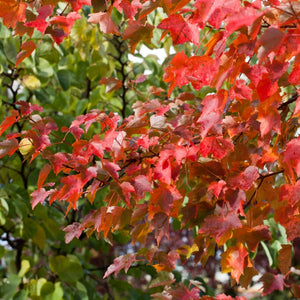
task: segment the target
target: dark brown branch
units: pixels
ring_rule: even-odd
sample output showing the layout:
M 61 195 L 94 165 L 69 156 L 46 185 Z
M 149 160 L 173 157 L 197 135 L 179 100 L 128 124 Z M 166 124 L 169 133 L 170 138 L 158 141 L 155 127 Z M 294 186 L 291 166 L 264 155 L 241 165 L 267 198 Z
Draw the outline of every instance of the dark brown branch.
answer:
M 295 94 L 291 95 L 293 96 L 291 97 L 286 101 L 280 104 L 277 108 L 278 110 L 282 110 L 283 109 L 288 105 L 296 101 L 299 96 L 296 92 Z

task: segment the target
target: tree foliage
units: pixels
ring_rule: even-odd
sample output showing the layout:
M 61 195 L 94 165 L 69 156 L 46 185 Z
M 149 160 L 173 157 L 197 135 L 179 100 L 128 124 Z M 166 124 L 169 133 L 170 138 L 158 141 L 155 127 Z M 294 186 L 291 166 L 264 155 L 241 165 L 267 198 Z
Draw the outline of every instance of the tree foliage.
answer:
M 299 298 L 299 246 L 300 216 L 299 212 L 300 140 L 299 134 L 300 30 L 300 6 L 298 1 L 223 1 L 197 0 L 193 2 L 182 0 L 141 1 L 137 0 L 96 1 L 84 0 L 0 1 L 1 34 L 1 80 L 3 121 L 0 125 L 3 191 L 1 195 L 0 227 L 3 233 L 2 238 L 17 253 L 12 267 L 13 253 L 2 247 L 9 275 L 1 286 L 1 295 L 10 298 L 54 299 L 84 297 L 99 299 L 105 292 L 113 299 L 116 291 L 127 298 L 152 297 L 157 299 L 246 299 L 232 287 L 247 288 L 255 275 L 261 274 L 262 296 L 273 296 L 285 290 L 286 297 Z M 188 278 L 189 282 L 182 282 L 175 276 L 179 266 L 184 269 L 207 273 L 212 262 L 231 275 L 231 296 L 223 288 L 217 296 L 204 281 Z M 141 57 L 140 48 L 143 43 L 151 48 L 163 47 L 168 55 L 162 69 L 151 54 L 140 63 L 130 63 L 129 55 Z M 91 249 L 99 249 L 104 253 L 115 243 L 125 244 L 114 259 L 95 266 L 103 279 L 90 274 L 96 259 L 100 259 Z M 120 279 L 110 280 L 110 291 L 91 292 L 90 276 L 98 283 L 104 282 L 113 275 Z M 124 272 L 139 279 L 147 289 L 132 289 L 130 283 L 122 280 Z M 47 264 L 25 253 L 25 249 L 44 253 Z M 75 249 L 80 245 L 85 245 L 81 252 Z M 150 280 L 144 283 L 141 274 Z

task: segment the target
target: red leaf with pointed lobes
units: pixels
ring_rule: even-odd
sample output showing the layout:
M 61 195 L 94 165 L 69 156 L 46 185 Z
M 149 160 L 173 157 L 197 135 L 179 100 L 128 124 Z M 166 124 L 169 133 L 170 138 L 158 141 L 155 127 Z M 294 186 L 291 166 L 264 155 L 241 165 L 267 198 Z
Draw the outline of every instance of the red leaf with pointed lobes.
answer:
M 221 262 L 222 272 L 225 273 L 231 272 L 231 277 L 237 281 L 238 284 L 240 277 L 244 272 L 244 269 L 247 267 L 253 266 L 252 265 L 249 260 L 247 248 L 246 250 L 245 246 L 241 243 L 239 243 L 235 246 L 233 246 L 229 248 L 223 253 L 221 255 Z
M 300 202 L 300 181 L 297 181 L 295 185 L 293 185 L 285 184 L 280 187 L 280 201 L 282 201 L 287 200 L 290 204 L 292 207 L 296 205 Z
M 131 195 L 131 193 L 135 193 L 135 188 L 128 182 L 122 182 L 120 186 L 121 186 L 123 194 L 124 194 L 125 200 L 128 206 L 131 207 L 130 201 Z
M 284 34 L 280 29 L 273 27 L 268 27 L 264 32 L 258 41 L 261 46 L 258 51 L 257 57 L 258 55 L 259 60 L 263 60 L 267 55 L 273 51 L 277 51 L 284 39 Z
M 201 141 L 200 146 L 200 154 L 205 157 L 208 157 L 209 154 L 212 154 L 215 158 L 220 159 L 224 158 L 227 154 L 229 152 L 234 150 L 234 146 L 231 140 L 229 139 L 225 139 L 221 136 L 216 137 L 212 136 L 213 137 L 206 137 Z
M 42 204 L 47 197 L 49 196 L 50 192 L 51 191 L 47 191 L 43 188 L 42 188 L 39 190 L 34 191 L 31 195 L 32 199 L 31 200 L 32 209 L 34 209 L 36 205 L 40 203 Z
M 194 18 L 195 22 L 197 22 L 202 29 L 205 26 L 207 22 L 216 28 L 220 27 L 226 16 L 228 14 L 239 9 L 240 7 L 240 1 L 236 0 L 217 0 L 219 1 L 211 0 L 196 0 L 195 6 L 197 9 Z
M 95 13 L 89 14 L 89 18 L 88 21 L 92 23 L 97 24 L 99 23 L 100 27 L 100 30 L 104 32 L 106 34 L 111 34 L 120 35 L 120 33 L 118 29 L 112 20 L 108 12 L 97 12 L 99 13 Z
M 200 228 L 198 232 L 198 233 L 202 233 L 213 236 L 214 237 L 217 243 L 225 243 L 228 238 L 232 235 L 232 230 L 237 228 L 241 228 L 242 224 L 239 218 L 237 213 L 233 211 L 231 211 L 225 216 L 211 215 L 205 218 L 203 224 Z
M 70 12 L 67 16 L 58 16 L 52 17 L 49 21 L 49 23 L 53 25 L 59 27 L 53 29 L 52 35 L 58 45 L 63 39 L 63 38 L 69 35 L 73 26 L 75 22 L 75 20 L 82 18 L 81 17 L 78 13 L 74 12 Z
M 43 185 L 49 174 L 52 169 L 52 168 L 49 164 L 45 164 L 39 174 L 39 176 L 37 184 L 37 189 L 40 190 Z
M 256 19 L 257 19 L 265 13 L 261 12 L 251 7 L 240 7 L 240 9 L 231 14 L 228 15 L 225 21 L 227 24 L 225 30 L 226 35 L 228 36 L 239 28 L 243 26 L 248 26 L 253 24 Z
M 134 53 L 136 47 L 139 42 L 142 41 L 147 43 L 151 43 L 151 38 L 152 40 L 154 26 L 153 26 L 149 24 L 148 23 L 144 24 L 139 21 L 131 21 L 125 30 L 123 34 L 123 38 L 124 40 L 129 39 L 129 44 L 131 47 L 131 52 Z
M 25 116 L 29 115 L 34 111 L 38 111 L 42 112 L 43 110 L 43 108 L 41 106 L 34 104 L 29 103 L 25 101 L 21 100 L 22 101 L 17 101 L 15 104 L 20 106 L 21 116 Z
M 83 225 L 77 222 L 75 222 L 71 224 L 65 227 L 65 228 L 62 230 L 66 232 L 65 237 L 65 243 L 67 244 L 71 242 L 74 238 L 75 236 L 78 240 L 79 239 L 82 233 L 83 229 Z
M 163 78 L 164 82 L 171 83 L 168 92 L 168 97 L 176 86 L 180 87 L 189 83 L 191 83 L 195 89 L 200 90 L 204 85 L 209 85 L 214 76 L 218 70 L 218 62 L 209 56 L 194 56 L 189 58 L 182 52 L 175 54 L 169 66 L 165 70 Z
M 270 294 L 276 290 L 278 290 L 282 291 L 284 288 L 284 275 L 281 274 L 275 275 L 271 273 L 265 273 L 261 278 L 260 280 L 263 282 L 263 291 L 262 295 L 263 297 L 266 295 Z
M 230 93 L 230 98 L 233 99 L 242 100 L 246 99 L 251 101 L 252 99 L 252 90 L 246 85 L 244 80 L 236 80 L 235 83 L 235 85 L 231 88 Z
M 196 45 L 200 44 L 199 43 L 199 30 L 197 25 L 195 24 L 190 23 L 188 19 L 183 18 L 180 14 L 175 14 L 177 15 L 170 15 L 168 18 L 161 21 L 157 28 L 165 30 L 170 33 L 171 36 L 174 44 L 183 44 L 187 42 L 191 42 Z
M 133 1 L 125 0 L 116 0 L 118 1 L 114 1 L 114 6 L 120 11 L 123 9 L 124 14 L 131 20 L 133 20 L 134 16 L 137 14 L 138 10 L 142 8 L 142 3 L 138 0 L 131 0 Z
M 135 254 L 131 253 L 125 255 L 117 257 L 114 261 L 112 265 L 109 266 L 103 278 L 104 279 L 113 273 L 114 273 L 115 277 L 123 268 L 125 271 L 126 274 L 128 270 L 131 267 L 132 263 L 136 261 Z
M 250 252 L 255 252 L 257 248 L 260 241 L 267 240 L 271 240 L 271 234 L 267 225 L 260 225 L 252 228 L 247 226 L 242 227 L 244 228 L 239 228 L 235 230 L 234 234 L 234 238 L 238 239 L 236 240 L 238 241 L 246 243 L 248 248 Z
M 19 120 L 20 116 L 19 117 L 19 112 L 16 110 L 12 110 L 10 116 L 6 117 L 0 126 L 0 136 L 2 135 L 4 131 Z
M 106 93 L 109 93 L 115 90 L 119 90 L 122 86 L 123 85 L 122 81 L 116 78 L 110 77 L 102 77 L 100 81 L 101 84 L 105 84 L 106 86 Z
M 172 178 L 172 169 L 171 158 L 173 153 L 167 150 L 161 151 L 159 159 L 155 166 L 153 179 L 156 179 L 168 184 L 171 184 Z
M 263 102 L 269 98 L 273 95 L 278 91 L 278 85 L 276 81 L 274 82 L 271 81 L 268 75 L 263 75 L 261 80 L 258 83 L 256 90 L 258 96 L 260 101 Z
M 21 49 L 22 51 L 18 53 L 17 57 L 16 58 L 16 62 L 15 67 L 19 65 L 25 58 L 29 57 L 36 48 L 36 46 L 32 40 L 26 42 L 21 45 Z
M 201 115 L 197 121 L 200 127 L 200 133 L 202 138 L 206 138 L 205 137 L 209 131 L 209 130 L 213 128 L 213 126 L 221 122 L 222 118 L 222 116 L 225 104 L 227 101 L 227 93 L 223 92 L 225 93 L 219 93 L 219 95 L 209 95 L 205 97 L 202 101 L 203 108 L 201 114 Z
M 149 207 L 149 219 L 152 219 L 155 213 L 158 212 L 163 212 L 167 215 L 169 216 L 176 217 L 178 213 L 176 202 L 181 203 L 182 198 L 183 198 L 179 191 L 177 190 L 175 186 L 171 186 L 164 183 L 161 183 L 159 187 L 159 188 L 154 189 L 151 196 Z
M 287 223 L 283 224 L 286 229 L 287 237 L 288 241 L 291 241 L 299 237 L 300 235 L 300 218 L 299 213 L 298 215 L 290 216 Z M 286 215 L 285 216 L 286 218 Z
M 190 290 L 185 286 L 183 284 L 181 285 L 175 289 L 170 290 L 170 294 L 172 295 L 172 299 L 175 300 L 197 300 L 199 299 L 200 289 L 195 287 Z
M 157 245 L 159 245 L 161 240 L 164 236 L 168 239 L 169 239 L 169 218 L 166 214 L 162 212 L 158 212 L 152 217 L 151 224 L 151 229 L 155 231 L 155 237 L 157 241 Z
M 138 175 L 134 180 L 133 184 L 137 193 L 137 194 L 140 199 L 144 198 L 146 192 L 152 192 L 152 188 L 150 183 L 147 177 L 148 176 L 142 175 Z
M 28 27 L 35 28 L 43 34 L 44 34 L 49 24 L 49 23 L 42 19 L 37 19 L 37 20 L 26 22 L 24 25 Z
M 281 134 L 281 128 L 280 115 L 277 108 L 273 106 L 269 106 L 262 107 L 264 106 L 259 106 L 258 111 L 259 109 L 259 113 L 257 119 L 260 123 L 260 128 L 262 138 L 273 130 L 279 134 Z
M 283 154 L 283 162 L 286 162 L 294 167 L 297 174 L 298 175 L 300 175 L 300 137 L 299 137 L 290 141 L 287 145 L 287 147 L 284 153 Z
M 158 260 L 158 264 L 154 265 L 153 265 L 158 272 L 161 271 L 165 271 L 170 272 L 176 268 L 176 262 L 179 258 L 179 254 L 174 250 L 172 250 L 167 253 L 162 251 L 158 251 L 156 259 Z
M 7 155 L 12 156 L 15 151 L 18 150 L 19 146 L 18 140 L 13 138 L 14 139 L 10 139 L 0 142 L 0 158 L 1 158 Z
M 229 178 L 228 183 L 233 188 L 239 188 L 243 190 L 249 190 L 252 186 L 254 181 L 259 178 L 259 174 L 256 167 L 253 166 L 249 166 L 240 174 L 235 177 L 231 178 Z
M 220 180 L 217 182 L 213 182 L 209 185 L 208 190 L 208 191 L 212 190 L 213 194 L 218 198 L 220 194 L 226 185 L 226 182 L 224 180 Z M 226 188 L 225 189 L 226 191 Z
M 108 172 L 111 176 L 113 178 L 116 180 L 118 180 L 119 176 L 118 172 L 120 169 L 119 165 L 116 164 L 108 161 L 106 160 L 102 160 L 103 169 Z

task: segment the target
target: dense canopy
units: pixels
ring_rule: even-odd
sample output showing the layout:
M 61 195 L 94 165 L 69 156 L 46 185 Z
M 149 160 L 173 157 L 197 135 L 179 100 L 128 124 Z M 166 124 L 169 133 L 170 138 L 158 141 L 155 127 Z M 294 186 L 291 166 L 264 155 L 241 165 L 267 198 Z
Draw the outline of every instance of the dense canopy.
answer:
M 2 100 L 0 134 L 1 181 L 0 206 L 1 255 L 5 262 L 1 270 L 0 296 L 9 299 L 145 299 L 249 299 L 253 296 L 275 299 L 292 299 L 300 297 L 299 265 L 300 237 L 300 100 L 299 95 L 300 73 L 300 2 L 295 0 L 244 1 L 240 0 L 155 0 L 67 0 L 0 1 L 0 64 Z M 161 66 L 153 53 L 145 57 L 142 49 L 163 49 L 167 56 Z M 218 283 L 215 275 L 230 272 L 230 281 Z

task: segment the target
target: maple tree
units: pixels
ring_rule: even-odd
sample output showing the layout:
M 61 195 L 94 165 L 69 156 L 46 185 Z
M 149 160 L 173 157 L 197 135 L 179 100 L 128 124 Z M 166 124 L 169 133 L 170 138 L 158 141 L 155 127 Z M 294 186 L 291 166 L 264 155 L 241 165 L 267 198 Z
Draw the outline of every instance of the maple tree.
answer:
M 205 294 L 194 280 L 188 285 L 176 283 L 171 273 L 180 262 L 184 265 L 192 261 L 203 266 L 220 251 L 220 264 L 222 272 L 231 274 L 231 284 L 248 288 L 254 275 L 261 274 L 262 296 L 287 289 L 294 298 L 299 297 L 299 270 L 293 253 L 299 251 L 300 222 L 299 205 L 300 148 L 299 125 L 300 100 L 299 95 L 300 69 L 300 6 L 298 1 L 247 1 L 233 0 L 229 1 L 197 0 L 193 4 L 189 1 L 133 1 L 123 0 L 102 2 L 85 0 L 55 1 L 0 1 L 0 14 L 6 27 L 11 28 L 20 39 L 19 51 L 11 52 L 14 42 L 5 50 L 13 66 L 5 76 L 11 80 L 8 86 L 13 96 L 12 109 L 0 125 L 0 157 L 9 161 L 19 154 L 24 164 L 39 164 L 36 189 L 31 192 L 31 206 L 36 209 L 46 202 L 50 205 L 66 203 L 65 214 L 75 213 L 79 207 L 84 207 L 83 214 L 64 228 L 66 243 L 94 235 L 113 244 L 115 234 L 120 233 L 133 245 L 135 252 L 118 256 L 102 275 L 106 278 L 124 269 L 125 273 L 143 261 L 153 266 L 158 275 L 149 286 L 155 289 L 153 297 L 159 299 L 235 299 L 230 296 Z M 47 85 L 50 77 L 42 46 L 52 47 L 57 53 L 57 61 L 66 49 L 58 47 L 66 42 L 80 61 L 76 70 L 70 57 L 64 59 L 69 62 L 68 68 L 58 68 L 57 77 L 62 90 L 67 93 L 74 81 L 87 71 L 88 88 L 76 106 L 73 119 L 59 121 L 60 115 L 49 114 L 49 104 L 41 92 L 37 92 L 41 84 Z M 141 43 L 154 46 L 167 41 L 179 51 L 169 56 L 163 72 L 148 79 L 141 69 L 128 69 L 123 55 L 129 46 L 133 54 Z M 50 262 L 51 270 L 69 283 L 77 279 L 65 273 L 61 265 L 78 266 L 78 261 L 74 257 L 57 255 Z M 26 101 L 13 88 L 14 76 L 21 76 L 28 91 Z M 192 237 L 187 244 L 182 238 L 181 244 L 172 246 L 172 232 L 187 230 Z M 33 65 L 33 60 L 45 74 L 42 80 L 26 73 Z M 106 93 L 112 96 L 107 103 L 113 107 L 98 106 L 98 99 Z M 105 51 L 118 66 L 113 70 L 101 56 Z M 269 259 L 268 269 L 258 263 L 261 252 Z M 89 58 L 85 50 L 88 46 L 95 50 Z M 60 92 L 59 99 L 74 96 Z M 91 28 L 90 37 L 86 38 L 85 28 Z M 96 44 L 102 39 L 104 50 Z M 91 82 L 98 84 L 91 89 Z M 61 115 L 66 108 L 62 104 Z M 101 33 L 96 30 L 98 23 Z M 77 78 L 72 78 L 75 71 Z

